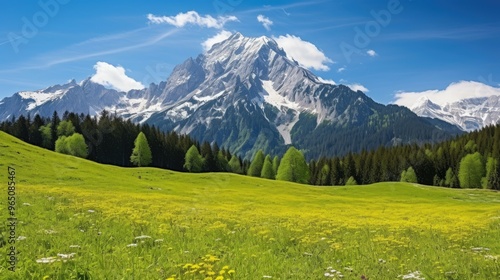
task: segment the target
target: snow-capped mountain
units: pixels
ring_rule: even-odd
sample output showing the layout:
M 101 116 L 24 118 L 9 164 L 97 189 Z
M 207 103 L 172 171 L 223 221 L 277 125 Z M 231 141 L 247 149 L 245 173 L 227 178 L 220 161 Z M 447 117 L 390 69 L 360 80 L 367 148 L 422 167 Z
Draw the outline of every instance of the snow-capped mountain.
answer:
M 466 131 L 470 131 L 477 130 L 489 125 L 496 125 L 500 120 L 500 96 L 495 95 L 488 97 L 470 98 L 446 104 L 443 106 L 436 104 L 426 97 L 421 98 L 415 105 L 410 108 L 415 113 L 420 116 L 439 119 L 455 125 Z
M 214 142 L 247 158 L 251 157 L 257 149 L 262 149 L 269 153 L 282 153 L 288 144 L 292 144 L 306 151 L 310 157 L 328 156 L 374 148 L 383 145 L 392 145 L 396 143 L 421 142 L 444 139 L 457 132 L 455 128 L 443 122 L 437 124 L 418 117 L 406 108 L 392 105 L 386 106 L 375 102 L 360 91 L 355 92 L 346 86 L 329 84 L 300 66 L 285 53 L 273 39 L 267 37 L 251 38 L 235 33 L 226 40 L 215 45 L 207 52 L 194 59 L 190 58 L 174 68 L 167 80 L 158 85 L 152 84 L 146 89 L 120 92 L 106 88 L 88 79 L 78 84 L 74 81 L 35 92 L 20 92 L 0 101 L 0 119 L 4 120 L 11 117 L 29 113 L 50 116 L 54 110 L 62 113 L 67 110 L 78 113 L 96 114 L 104 109 L 134 121 L 188 134 L 200 141 Z

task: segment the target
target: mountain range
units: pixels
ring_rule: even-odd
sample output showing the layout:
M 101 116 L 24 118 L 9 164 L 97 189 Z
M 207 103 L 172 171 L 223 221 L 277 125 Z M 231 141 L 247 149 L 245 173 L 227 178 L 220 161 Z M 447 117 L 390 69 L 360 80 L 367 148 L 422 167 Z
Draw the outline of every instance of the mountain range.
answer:
M 463 99 L 455 102 L 448 103 L 442 106 L 432 102 L 429 98 L 425 97 L 420 98 L 410 109 L 418 115 L 420 116 L 440 119 L 457 126 L 465 131 L 472 131 L 477 130 L 489 125 L 494 125 L 498 123 L 500 119 L 500 96 L 492 95 L 494 96 Z
M 215 143 L 245 158 L 250 158 L 259 148 L 270 154 L 281 154 L 290 143 L 303 150 L 309 158 L 339 155 L 369 149 L 406 143 L 419 143 L 440 141 L 463 132 L 454 125 L 442 120 L 439 114 L 425 114 L 415 109 L 415 111 L 426 117 L 419 117 L 407 108 L 394 105 L 385 105 L 377 103 L 360 91 L 354 91 L 343 85 L 335 85 L 325 81 L 301 66 L 286 54 L 271 37 L 250 38 L 236 32 L 226 40 L 216 44 L 208 51 L 175 67 L 166 81 L 150 85 L 146 89 L 121 92 L 107 88 L 88 79 L 78 83 L 73 80 L 67 83 L 32 92 L 19 92 L 0 101 L 0 119 L 5 120 L 19 115 L 38 114 L 49 117 L 55 110 L 61 114 L 65 111 L 94 115 L 105 110 L 138 123 L 154 125 L 163 130 L 172 130 L 189 135 L 200 141 Z

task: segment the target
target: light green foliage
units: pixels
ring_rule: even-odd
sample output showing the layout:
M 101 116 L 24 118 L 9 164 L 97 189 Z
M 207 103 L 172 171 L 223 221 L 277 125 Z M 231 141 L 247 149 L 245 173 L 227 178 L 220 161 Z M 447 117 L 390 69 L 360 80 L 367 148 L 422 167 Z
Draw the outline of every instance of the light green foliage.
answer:
M 418 179 L 413 167 L 410 166 L 407 170 L 402 172 L 401 177 L 401 182 L 416 183 L 418 183 Z
M 352 176 L 350 177 L 349 177 L 346 183 L 346 186 L 357 185 L 358 185 L 358 184 L 354 177 Z
M 237 156 L 236 155 L 232 155 L 231 160 L 230 158 L 229 164 L 231 172 L 241 174 L 242 172 L 241 165 L 239 160 Z
M 231 171 L 231 169 L 227 160 L 223 154 L 222 151 L 219 151 L 217 155 L 217 166 L 218 170 L 222 172 L 226 172 Z
M 273 159 L 273 163 L 272 161 L 273 167 L 273 172 L 276 176 L 280 163 L 280 160 L 278 156 L 275 156 Z
M 39 130 L 41 132 L 42 138 L 42 146 L 48 149 L 50 147 L 52 139 L 51 130 L 51 123 L 48 124 L 40 127 Z
M 446 171 L 445 180 L 445 186 L 453 188 L 458 188 L 459 186 L 459 184 L 458 179 L 456 175 L 453 171 L 451 167 Z
M 61 121 L 57 127 L 57 133 L 58 137 L 65 136 L 71 136 L 74 132 L 75 134 L 75 128 L 72 123 L 71 121 Z
M 260 177 L 261 175 L 262 169 L 264 162 L 264 154 L 262 150 L 259 150 L 252 161 L 248 170 L 248 175 L 251 176 L 256 177 Z
M 203 159 L 199 152 L 199 151 L 195 145 L 192 145 L 188 151 L 186 152 L 185 159 L 184 168 L 190 172 L 201 172 L 204 164 Z
M 130 159 L 133 164 L 140 167 L 147 166 L 152 163 L 152 156 L 150 148 L 146 137 L 144 133 L 140 132 L 136 138 L 134 142 L 134 146 Z
M 62 136 L 58 138 L 55 143 L 55 151 L 59 153 L 65 154 L 69 154 L 69 150 L 67 146 L 66 138 L 67 138 L 66 136 Z
M 278 180 L 288 181 L 300 183 L 308 183 L 310 176 L 309 169 L 306 161 L 303 154 L 298 150 L 292 146 L 287 151 L 283 157 L 280 164 L 276 178 Z
M 264 163 L 262 169 L 261 176 L 259 177 L 269 179 L 274 179 L 275 177 L 275 175 L 273 171 L 273 167 L 272 163 L 271 158 L 268 154 L 265 158 Z
M 55 147 L 55 151 L 61 153 L 75 156 L 77 157 L 86 158 L 88 154 L 88 148 L 85 142 L 84 136 L 78 133 L 75 133 L 70 136 L 61 136 L 56 140 Z
M 322 168 L 319 175 L 320 177 L 319 179 L 320 185 L 327 185 L 329 177 L 330 170 L 330 166 L 327 164 L 325 164 Z
M 500 192 L 481 190 L 456 190 L 401 183 L 387 182 L 359 187 L 315 187 L 225 173 L 191 174 L 153 168 L 124 168 L 87 161 L 32 146 L 0 131 L 0 152 L 3 162 L 15 165 L 18 185 L 16 215 L 18 220 L 17 235 L 27 237 L 14 243 L 20 260 L 15 272 L 7 271 L 8 264 L 5 257 L 0 258 L 0 279 L 205 279 L 209 277 L 223 279 L 262 279 L 268 275 L 275 279 L 341 279 L 323 276 L 334 268 L 344 275 L 343 279 L 360 279 L 362 274 L 371 279 L 403 279 L 404 275 L 418 270 L 424 279 L 498 279 L 499 231 L 499 208 Z M 200 274 L 200 264 L 214 272 L 213 277 Z M 52 257 L 54 263 L 36 263 L 39 259 Z M 73 258 L 64 259 L 57 254 L 73 254 Z M 8 230 L 3 226 L 3 238 L 7 242 Z M 5 245 L 0 251 L 4 254 L 9 251 Z
M 482 178 L 485 172 L 484 167 L 482 160 L 482 156 L 477 152 L 476 153 L 467 155 L 463 157 L 460 163 L 458 178 L 460 182 L 460 186 L 463 188 L 480 188 L 482 184 Z
M 471 153 L 475 153 L 477 150 L 477 145 L 473 140 L 469 140 L 465 146 L 464 148 L 467 152 Z

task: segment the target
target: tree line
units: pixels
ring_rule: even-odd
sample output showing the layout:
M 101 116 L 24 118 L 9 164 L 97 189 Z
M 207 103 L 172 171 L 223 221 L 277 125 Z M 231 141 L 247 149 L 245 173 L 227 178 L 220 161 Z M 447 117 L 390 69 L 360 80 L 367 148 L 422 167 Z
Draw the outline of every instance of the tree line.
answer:
M 500 125 L 486 127 L 481 130 L 462 135 L 441 143 L 420 145 L 415 144 L 390 147 L 381 147 L 369 151 L 365 150 L 356 154 L 350 153 L 342 157 L 328 158 L 324 157 L 307 163 L 302 152 L 291 146 L 281 160 L 278 156 L 266 155 L 259 150 L 250 162 L 215 144 L 200 143 L 185 135 L 180 135 L 174 132 L 163 132 L 154 126 L 135 124 L 104 111 L 99 116 L 79 115 L 67 112 L 60 119 L 55 111 L 52 118 L 43 118 L 37 115 L 33 119 L 22 116 L 0 123 L 0 129 L 29 143 L 60 152 L 88 158 L 96 162 L 124 166 L 151 166 L 179 171 L 198 172 L 229 172 L 270 179 L 284 180 L 317 185 L 344 185 L 367 184 L 388 181 L 400 181 L 456 188 L 477 188 L 500 189 Z

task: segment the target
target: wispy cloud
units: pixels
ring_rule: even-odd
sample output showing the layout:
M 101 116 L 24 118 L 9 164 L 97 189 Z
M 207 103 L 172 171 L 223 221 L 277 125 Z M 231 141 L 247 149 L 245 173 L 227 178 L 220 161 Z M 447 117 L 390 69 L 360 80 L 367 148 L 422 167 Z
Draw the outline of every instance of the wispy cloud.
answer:
M 263 27 L 267 30 L 270 31 L 271 29 L 272 24 L 273 26 L 273 21 L 272 21 L 268 18 L 260 14 L 257 17 L 258 22 L 262 23 Z
M 147 33 L 145 29 L 141 28 L 133 31 L 115 34 L 107 36 L 94 38 L 83 41 L 59 50 L 43 54 L 30 60 L 31 64 L 12 69 L 1 70 L 0 73 L 11 73 L 26 70 L 42 69 L 57 65 L 108 55 L 121 53 L 143 48 L 156 44 L 178 32 L 178 29 L 173 29 L 166 31 L 159 32 L 155 30 L 148 29 Z M 137 42 L 134 44 L 130 44 L 130 41 Z M 128 45 L 124 44 L 125 39 Z M 101 44 L 96 44 L 97 41 Z
M 189 11 L 185 13 L 180 13 L 174 16 L 156 16 L 152 14 L 148 14 L 147 18 L 151 24 L 167 24 L 172 25 L 179 28 L 189 24 L 196 25 L 202 27 L 219 29 L 223 28 L 226 23 L 232 21 L 238 21 L 238 18 L 234 16 L 220 16 L 216 18 L 209 15 L 201 16 L 195 11 Z

